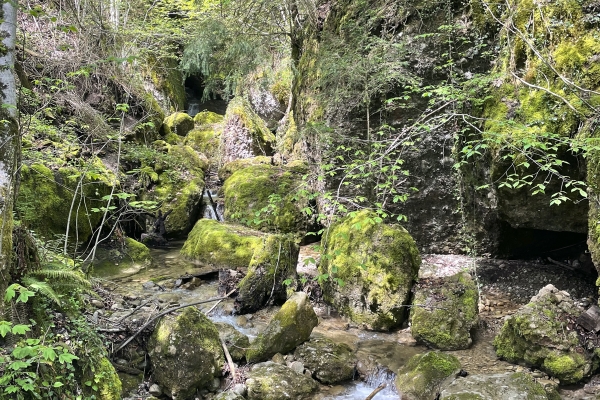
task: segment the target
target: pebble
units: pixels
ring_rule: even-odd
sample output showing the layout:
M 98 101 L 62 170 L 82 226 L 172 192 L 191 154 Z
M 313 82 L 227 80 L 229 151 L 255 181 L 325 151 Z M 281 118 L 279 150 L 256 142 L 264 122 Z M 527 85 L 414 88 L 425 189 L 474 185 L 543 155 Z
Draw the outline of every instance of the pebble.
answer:
M 92 299 L 90 302 L 94 307 L 99 308 L 104 308 L 105 306 L 103 302 L 99 300 L 96 299 Z
M 304 370 L 304 364 L 300 361 L 295 361 L 291 363 L 290 368 L 294 371 L 299 374 L 303 374 Z
M 160 396 L 162 393 L 162 388 L 157 384 L 152 384 L 149 389 L 149 393 L 154 396 Z

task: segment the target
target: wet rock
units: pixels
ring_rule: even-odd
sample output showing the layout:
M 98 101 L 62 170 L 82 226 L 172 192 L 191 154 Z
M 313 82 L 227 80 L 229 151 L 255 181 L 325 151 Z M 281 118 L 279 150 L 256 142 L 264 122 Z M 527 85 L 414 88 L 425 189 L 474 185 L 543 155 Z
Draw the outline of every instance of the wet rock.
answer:
M 247 336 L 236 330 L 232 325 L 225 323 L 217 323 L 214 323 L 218 330 L 220 339 L 224 342 L 233 360 L 236 361 L 243 360 L 245 357 L 246 349 L 250 346 L 250 342 Z
M 397 390 L 402 394 L 402 399 L 407 400 L 434 400 L 439 390 L 444 384 L 453 379 L 460 370 L 461 365 L 458 359 L 452 355 L 439 352 L 430 352 L 414 356 L 399 370 L 395 381 Z
M 566 292 L 560 292 L 552 285 L 547 285 L 534 296 L 529 304 L 519 309 L 517 313 L 507 318 L 500 332 L 494 339 L 494 345 L 497 355 L 513 363 L 521 363 L 538 368 L 551 376 L 558 378 L 563 383 L 575 383 L 591 374 L 597 361 L 595 356 L 582 348 L 572 322 L 576 320 L 582 312 L 570 298 Z
M 301 360 L 306 368 L 312 371 L 312 377 L 325 384 L 332 384 L 352 379 L 357 361 L 352 349 L 347 345 L 343 343 L 335 343 L 331 340 L 326 338 L 314 338 L 309 341 L 299 346 L 294 353 L 296 359 Z
M 148 343 L 149 353 L 154 369 L 154 378 L 171 397 L 186 398 L 190 396 L 197 390 L 210 386 L 214 378 L 219 376 L 224 359 L 218 332 L 214 324 L 195 307 L 187 307 L 181 314 L 176 316 L 168 315 L 162 318 L 153 333 Z
M 531 377 L 523 373 L 500 373 L 502 374 L 482 375 L 470 375 L 464 378 L 459 378 L 443 389 L 440 396 L 440 400 L 476 399 L 481 400 L 544 400 L 560 398 L 556 392 L 551 391 L 549 395 L 542 386 L 534 381 Z
M 313 329 L 318 323 L 317 317 L 308 299 L 308 296 L 303 292 L 297 292 L 288 300 L 275 315 L 261 334 L 252 343 L 246 354 L 246 358 L 248 362 L 257 362 L 267 360 L 277 353 L 288 353 L 297 347 L 300 344 L 308 340 Z
M 409 299 L 410 291 L 417 276 L 420 264 L 420 257 L 414 241 L 408 232 L 399 225 L 391 225 L 377 222 L 379 216 L 366 210 L 345 219 L 331 227 L 323 237 L 325 252 L 319 267 L 320 273 L 330 275 L 321 285 L 325 301 L 331 304 L 343 315 L 348 317 L 354 322 L 374 330 L 389 330 L 403 324 L 405 307 Z
M 238 313 L 256 312 L 270 301 L 275 302 L 285 300 L 287 296 L 285 281 L 294 282 L 297 276 L 296 269 L 299 251 L 299 247 L 292 235 L 268 235 L 255 250 L 249 265 L 247 275 L 238 283 L 238 295 L 235 302 Z
M 416 340 L 436 349 L 447 350 L 467 349 L 472 344 L 471 332 L 478 322 L 477 306 L 478 300 L 478 292 L 475 283 L 468 273 L 463 272 L 450 277 L 423 279 L 415 287 L 415 294 L 411 311 L 411 333 Z
M 274 400 L 293 399 L 297 400 L 308 399 L 313 399 L 312 395 L 318 388 L 318 383 L 308 376 L 296 373 L 289 368 L 281 365 L 270 362 L 266 362 L 255 365 L 249 373 L 246 382 L 248 400 Z

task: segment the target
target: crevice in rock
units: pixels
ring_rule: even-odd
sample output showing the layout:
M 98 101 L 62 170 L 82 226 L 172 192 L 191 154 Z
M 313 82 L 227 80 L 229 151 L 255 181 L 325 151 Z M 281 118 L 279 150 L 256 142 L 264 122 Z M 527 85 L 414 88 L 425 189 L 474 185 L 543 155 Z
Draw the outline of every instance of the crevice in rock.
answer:
M 185 79 L 186 104 L 187 112 L 192 117 L 196 115 L 197 113 L 205 110 L 217 113 L 217 114 L 224 115 L 227 107 L 227 101 L 218 96 L 206 101 L 202 100 L 205 87 L 201 77 L 197 76 L 191 76 Z

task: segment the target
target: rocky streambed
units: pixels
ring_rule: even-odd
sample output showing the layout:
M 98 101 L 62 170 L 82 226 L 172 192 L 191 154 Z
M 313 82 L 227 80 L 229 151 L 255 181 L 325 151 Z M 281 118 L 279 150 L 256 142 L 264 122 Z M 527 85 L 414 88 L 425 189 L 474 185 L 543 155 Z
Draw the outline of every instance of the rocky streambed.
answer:
M 484 377 L 511 387 L 534 383 L 533 392 L 541 387 L 566 399 L 592 399 L 597 394 L 594 376 L 575 386 L 559 386 L 560 380 L 538 369 L 510 363 L 498 357 L 493 342 L 507 317 L 513 315 L 547 284 L 553 283 L 558 291 L 569 294 L 574 306 L 582 310 L 595 303 L 593 279 L 588 275 L 552 264 L 511 260 L 497 260 L 445 255 L 425 255 L 419 274 L 420 282 L 443 278 L 466 272 L 472 275 L 480 292 L 478 305 L 479 317 L 477 326 L 472 329 L 472 344 L 466 349 L 445 351 L 441 354 L 456 357 L 459 367 L 451 374 L 466 374 L 472 381 L 464 380 L 474 393 L 490 384 Z M 218 272 L 213 268 L 189 261 L 180 256 L 181 243 L 172 243 L 170 248 L 152 250 L 152 263 L 122 266 L 111 264 L 97 268 L 94 272 L 107 290 L 103 301 L 91 302 L 95 309 L 89 318 L 117 345 L 163 310 L 219 296 Z M 340 316 L 313 294 L 312 305 L 319 322 L 310 335 L 309 348 L 325 343 L 325 350 L 318 350 L 324 358 L 328 351 L 347 353 L 352 372 L 339 382 L 338 378 L 323 378 L 323 372 L 318 386 L 309 390 L 309 398 L 302 394 L 284 398 L 342 399 L 365 399 L 384 383 L 385 388 L 375 394 L 374 399 L 396 399 L 401 397 L 394 384 L 397 374 L 411 364 L 415 372 L 422 368 L 413 360 L 429 353 L 429 349 L 416 341 L 409 326 L 389 332 L 375 332 Z M 302 376 L 333 368 L 337 373 L 344 369 L 339 365 L 332 366 L 302 354 L 301 347 L 292 346 L 288 352 L 274 354 L 269 364 L 249 367 L 237 361 L 237 379 L 217 378 L 198 394 L 208 398 L 233 398 L 232 389 L 248 397 L 249 383 L 267 384 L 253 375 L 253 369 L 264 368 L 265 375 L 284 372 L 271 370 L 283 367 L 294 370 Z M 147 379 L 152 368 L 148 355 L 153 324 L 122 351 L 115 353 L 113 362 L 120 374 L 130 400 L 162 395 L 163 389 Z M 222 331 L 227 323 L 253 342 L 267 328 L 280 307 L 268 307 L 251 314 L 234 315 L 234 301 L 228 298 L 215 306 L 216 301 L 195 306 L 210 317 Z M 313 246 L 303 246 L 300 251 L 297 271 L 308 279 L 318 274 L 315 264 L 319 257 Z M 452 393 L 451 379 L 432 383 L 439 391 L 446 386 Z M 515 373 L 522 374 L 523 383 L 509 381 Z M 216 397 L 218 392 L 229 388 L 228 397 Z M 411 398 L 409 392 L 401 398 Z M 226 365 L 223 372 L 231 373 Z

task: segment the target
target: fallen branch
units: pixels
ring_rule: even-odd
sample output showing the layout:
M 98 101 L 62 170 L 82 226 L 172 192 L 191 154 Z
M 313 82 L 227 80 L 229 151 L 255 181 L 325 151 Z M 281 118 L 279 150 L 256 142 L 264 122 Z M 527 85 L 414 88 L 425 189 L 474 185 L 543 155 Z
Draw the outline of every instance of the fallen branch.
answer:
M 145 324 L 135 333 L 128 339 L 120 345 L 117 349 L 113 351 L 114 354 L 123 348 L 128 344 L 149 325 L 157 319 L 163 316 L 179 309 L 188 307 L 200 304 L 207 303 L 214 301 L 225 300 L 228 297 L 218 297 L 220 298 L 215 298 L 196 302 L 171 308 L 164 311 L 152 318 Z
M 547 260 L 551 263 L 562 267 L 573 271 L 575 268 L 574 269 L 571 265 L 558 261 L 551 259 L 553 258 L 547 257 Z
M 230 354 L 224 341 L 221 339 L 222 348 L 223 348 L 229 367 L 232 378 L 232 382 L 234 382 L 235 384 L 236 378 L 236 369 Z
M 117 323 L 121 323 L 124 319 L 130 316 L 146 305 L 153 301 L 152 299 L 143 303 L 138 306 L 132 311 L 128 314 L 124 316 L 117 321 Z
M 373 399 L 374 396 L 385 388 L 388 385 L 385 383 L 383 383 L 377 387 L 365 400 L 369 400 Z
M 224 299 L 220 300 L 211 307 L 211 308 L 204 314 L 208 316 L 223 300 Z M 235 288 L 224 296 L 227 298 L 237 290 L 237 288 Z

